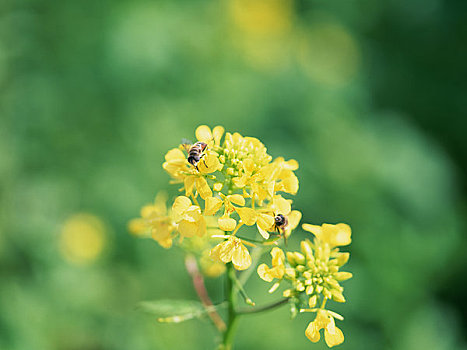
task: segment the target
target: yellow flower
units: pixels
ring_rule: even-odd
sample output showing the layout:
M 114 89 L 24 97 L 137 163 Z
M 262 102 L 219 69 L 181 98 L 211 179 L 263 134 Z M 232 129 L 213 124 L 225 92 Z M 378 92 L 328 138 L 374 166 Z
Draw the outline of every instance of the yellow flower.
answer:
M 264 220 L 266 214 L 272 219 L 268 219 L 261 224 L 258 224 L 258 229 L 260 233 L 264 239 L 269 239 L 269 232 L 275 232 L 274 219 L 274 215 L 282 214 L 287 217 L 288 223 L 284 230 L 284 234 L 287 239 L 293 230 L 297 227 L 301 219 L 302 215 L 300 211 L 295 210 L 291 210 L 291 206 L 290 202 L 279 195 L 275 195 L 269 207 L 265 209 L 265 214 L 260 214 Z M 260 223 L 259 216 L 258 218 L 258 223 Z
M 299 184 L 298 179 L 293 171 L 298 169 L 298 162 L 292 159 L 286 162 L 281 156 L 269 164 L 261 168 L 255 176 L 255 181 L 261 184 L 264 190 L 266 190 L 269 196 L 272 197 L 275 192 L 284 192 L 292 194 L 296 194 L 298 190 Z
M 172 213 L 173 213 L 175 222 L 178 223 L 178 231 L 182 237 L 192 237 L 195 235 L 199 236 L 203 236 L 206 232 L 206 222 L 199 206 L 193 205 L 190 199 L 184 196 L 178 196 L 175 200 L 172 207 Z
M 275 186 L 274 190 L 277 192 L 284 192 L 292 194 L 296 194 L 298 190 L 299 186 L 298 178 L 296 176 L 293 171 L 298 170 L 298 162 L 293 159 L 286 161 L 282 157 L 278 157 L 280 158 L 275 159 L 273 163 L 276 167 Z
M 305 332 L 305 334 L 309 340 L 316 343 L 320 340 L 320 330 L 324 328 L 324 335 L 326 343 L 329 347 L 341 344 L 344 340 L 344 336 L 341 330 L 337 327 L 335 325 L 334 317 L 326 310 L 320 309 L 322 310 L 318 310 L 317 315 L 314 321 L 309 324 Z
M 321 226 L 317 225 L 305 224 L 302 225 L 302 228 L 306 231 L 313 233 L 315 237 L 323 242 L 328 243 L 331 247 L 338 246 L 343 246 L 347 245 L 351 243 L 351 229 L 349 225 L 341 223 L 335 225 L 333 224 L 324 224 Z
M 216 172 L 222 168 L 222 166 L 219 161 L 219 157 L 217 153 L 212 151 L 207 151 L 202 159 L 198 164 L 198 169 L 195 168 L 187 162 L 187 156 L 178 148 L 173 148 L 165 156 L 165 161 L 163 164 L 163 169 L 167 171 L 177 182 L 183 182 L 186 196 L 190 196 L 193 192 L 195 188 L 203 199 L 213 195 L 204 175 Z
M 183 180 L 188 172 L 190 168 L 189 168 L 186 155 L 178 148 L 170 149 L 165 156 L 165 161 L 162 166 L 164 170 L 165 170 L 175 179 L 179 180 Z
M 130 232 L 136 235 L 140 235 L 151 234 L 152 238 L 158 242 L 163 248 L 169 248 L 172 246 L 173 234 L 172 234 L 176 227 L 166 206 L 166 195 L 163 193 L 159 193 L 156 197 L 154 204 L 145 205 L 141 210 L 141 217 L 130 221 L 129 224 L 129 228 Z
M 238 270 L 244 270 L 248 268 L 251 264 L 251 258 L 248 249 L 244 245 L 240 239 L 234 236 L 229 236 L 228 239 L 220 243 L 211 250 L 210 255 L 213 258 L 217 260 L 225 263 L 232 262 L 233 266 Z
M 221 139 L 225 131 L 225 129 L 221 126 L 217 126 L 211 131 L 210 127 L 209 127 L 205 125 L 202 125 L 198 126 L 195 132 L 196 138 L 200 141 L 204 142 L 209 146 L 207 147 L 211 147 L 215 146 L 219 148 Z
M 236 168 L 237 172 L 243 168 L 243 163 L 248 159 L 250 159 L 257 170 L 271 161 L 271 156 L 267 154 L 267 149 L 258 139 L 251 137 L 244 137 L 238 133 L 230 134 L 232 133 L 226 133 L 224 145 L 224 154 L 226 159 L 226 163 L 231 163 Z
M 220 192 L 222 199 L 215 197 L 210 197 L 206 198 L 205 203 L 205 215 L 215 215 L 220 209 L 223 204 L 225 209 L 223 214 L 218 220 L 218 224 L 219 228 L 223 231 L 230 231 L 234 230 L 237 225 L 236 219 L 230 218 L 230 214 L 234 212 L 237 208 L 233 204 L 239 205 L 241 206 L 245 205 L 245 199 L 239 194 L 235 194 L 226 196 Z
M 225 264 L 222 264 L 224 263 L 218 261 L 214 261 L 210 256 L 210 250 L 205 250 L 207 251 L 203 251 L 200 260 L 200 264 L 203 274 L 206 276 L 214 278 L 219 276 L 223 274 L 224 273 L 226 269 Z
M 260 278 L 267 282 L 271 282 L 274 278 L 278 279 L 282 279 L 284 275 L 285 271 L 285 266 L 284 264 L 285 260 L 285 256 L 283 251 L 279 247 L 275 247 L 271 250 L 272 262 L 272 268 L 269 268 L 266 264 L 262 264 L 258 266 L 257 272 Z

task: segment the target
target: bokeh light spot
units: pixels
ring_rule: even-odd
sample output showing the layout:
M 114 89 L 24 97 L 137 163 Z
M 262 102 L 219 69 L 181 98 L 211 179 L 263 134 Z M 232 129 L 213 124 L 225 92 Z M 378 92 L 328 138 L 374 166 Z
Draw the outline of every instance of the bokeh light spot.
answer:
M 361 57 L 359 49 L 355 40 L 347 30 L 338 24 L 331 21 L 312 24 L 304 33 L 298 45 L 298 60 L 303 69 L 309 77 L 320 84 L 333 87 L 342 85 L 348 83 L 357 73 L 360 65 Z
M 106 229 L 104 224 L 101 219 L 91 214 L 80 213 L 72 216 L 66 220 L 62 228 L 60 239 L 60 251 L 63 257 L 72 264 L 82 265 L 90 263 L 96 260 L 101 254 L 106 243 Z

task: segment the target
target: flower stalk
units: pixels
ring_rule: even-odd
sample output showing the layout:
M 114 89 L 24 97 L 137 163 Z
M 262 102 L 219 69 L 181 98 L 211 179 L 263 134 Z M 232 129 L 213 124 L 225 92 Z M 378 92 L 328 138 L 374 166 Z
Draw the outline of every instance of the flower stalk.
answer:
M 227 328 L 224 333 L 223 340 L 223 346 L 222 350 L 231 350 L 238 323 L 238 315 L 236 311 L 237 298 L 237 294 L 236 287 L 234 282 L 235 274 L 235 270 L 232 263 L 227 263 L 226 282 L 226 288 L 228 307 L 227 324 Z

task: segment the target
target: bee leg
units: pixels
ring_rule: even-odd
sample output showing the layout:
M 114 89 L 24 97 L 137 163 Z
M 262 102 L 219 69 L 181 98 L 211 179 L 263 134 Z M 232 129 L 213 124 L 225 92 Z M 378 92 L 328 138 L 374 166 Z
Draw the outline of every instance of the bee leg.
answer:
M 207 153 L 203 153 L 201 157 L 202 160 L 203 158 L 203 162 L 207 169 L 207 165 L 204 158 L 206 154 Z

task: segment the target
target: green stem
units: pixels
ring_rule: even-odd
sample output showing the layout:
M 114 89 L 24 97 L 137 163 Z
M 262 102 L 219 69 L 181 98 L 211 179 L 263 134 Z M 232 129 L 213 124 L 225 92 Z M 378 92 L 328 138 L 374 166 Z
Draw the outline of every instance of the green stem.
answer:
M 277 308 L 287 303 L 288 302 L 288 298 L 286 298 L 274 303 L 259 307 L 253 308 L 244 309 L 244 310 L 241 309 L 237 311 L 237 315 L 251 314 L 255 313 L 259 313 Z
M 242 284 L 237 277 L 235 273 L 233 273 L 232 276 L 232 281 L 233 281 L 235 286 L 239 289 L 238 290 L 242 296 L 246 304 L 251 305 L 249 306 L 254 306 L 255 304 L 252 299 L 248 296 Z
M 235 309 L 237 300 L 236 291 L 234 280 L 235 276 L 235 271 L 231 262 L 227 264 L 226 283 L 226 288 L 228 307 L 228 311 L 227 328 L 224 333 L 223 342 L 223 350 L 231 350 L 234 338 L 238 323 L 238 316 Z

